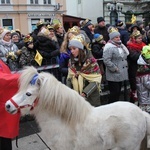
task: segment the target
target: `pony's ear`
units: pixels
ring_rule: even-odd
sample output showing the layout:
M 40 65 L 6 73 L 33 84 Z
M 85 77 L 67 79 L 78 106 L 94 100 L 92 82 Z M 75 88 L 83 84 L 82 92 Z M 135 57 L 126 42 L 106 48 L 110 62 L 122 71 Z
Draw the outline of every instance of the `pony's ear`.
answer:
M 40 88 L 41 84 L 41 80 L 39 79 L 37 79 L 37 84 Z

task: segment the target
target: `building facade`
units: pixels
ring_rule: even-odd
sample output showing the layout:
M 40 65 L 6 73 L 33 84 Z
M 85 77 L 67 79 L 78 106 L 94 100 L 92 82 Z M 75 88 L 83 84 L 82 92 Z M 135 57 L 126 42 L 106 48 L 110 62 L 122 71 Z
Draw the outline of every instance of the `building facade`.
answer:
M 124 22 L 130 22 L 132 15 L 132 14 L 136 14 L 137 20 L 144 20 L 147 25 L 150 21 L 150 0 L 94 0 L 0 0 L 0 26 L 7 28 L 11 30 L 19 29 L 23 34 L 26 34 L 32 32 L 36 27 L 36 23 L 40 20 L 47 22 L 55 22 L 53 23 L 59 22 L 59 21 L 64 23 L 66 29 L 74 25 L 78 25 L 79 21 L 86 18 L 91 19 L 93 23 L 97 23 L 96 22 L 97 17 L 102 16 L 105 18 L 106 23 L 108 23 L 113 24 L 116 17 Z M 114 12 L 113 10 L 108 9 L 108 3 L 114 4 L 115 3 L 119 3 L 117 2 L 124 4 L 123 10 Z
M 62 14 L 65 13 L 66 7 L 66 5 L 65 0 L 0 0 L 0 26 L 2 26 L 11 30 L 19 29 L 23 34 L 26 34 L 32 32 L 36 27 L 36 23 L 40 20 L 42 20 L 46 22 L 51 22 L 62 21 Z

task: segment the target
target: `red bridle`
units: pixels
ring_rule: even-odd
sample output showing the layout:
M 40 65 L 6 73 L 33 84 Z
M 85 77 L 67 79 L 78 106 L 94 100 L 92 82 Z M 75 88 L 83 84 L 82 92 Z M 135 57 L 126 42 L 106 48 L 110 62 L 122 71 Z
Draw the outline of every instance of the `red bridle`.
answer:
M 27 108 L 27 107 L 31 107 L 30 111 L 31 109 L 32 111 L 37 104 L 38 102 L 38 98 L 37 100 L 36 98 L 32 105 L 28 104 L 24 105 L 25 106 L 20 106 L 11 98 L 10 100 L 14 106 L 18 109 L 18 112 L 20 112 L 20 109 Z

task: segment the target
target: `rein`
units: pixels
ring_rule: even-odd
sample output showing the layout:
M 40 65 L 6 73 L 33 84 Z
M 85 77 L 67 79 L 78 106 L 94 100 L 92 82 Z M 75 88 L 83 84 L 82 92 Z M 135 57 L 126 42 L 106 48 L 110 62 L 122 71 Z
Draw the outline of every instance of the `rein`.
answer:
M 28 104 L 24 105 L 25 106 L 20 106 L 11 98 L 10 100 L 14 106 L 18 109 L 18 112 L 20 112 L 20 109 L 27 108 L 27 107 L 31 107 L 30 110 L 33 110 L 36 105 L 37 105 L 38 101 L 38 99 L 35 99 L 35 100 L 32 105 Z

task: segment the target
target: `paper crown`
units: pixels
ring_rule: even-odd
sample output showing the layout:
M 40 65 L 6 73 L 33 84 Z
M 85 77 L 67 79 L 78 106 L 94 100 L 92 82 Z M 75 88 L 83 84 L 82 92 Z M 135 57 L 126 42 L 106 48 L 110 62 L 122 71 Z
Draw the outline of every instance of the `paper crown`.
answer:
M 49 36 L 50 35 L 50 31 L 48 29 L 44 28 L 41 29 L 43 30 L 39 31 L 46 36 Z
M 29 36 L 31 35 L 26 35 L 24 39 L 24 42 L 27 43 L 33 42 L 33 37 Z
M 118 29 L 116 27 L 110 26 L 108 29 L 108 33 L 117 32 L 118 32 Z
M 72 40 L 76 40 L 82 43 L 83 45 L 85 40 L 83 35 L 82 34 L 78 34 L 80 35 L 74 36 L 70 39 Z
M 44 22 L 40 20 L 39 20 L 36 25 L 37 27 L 41 25 L 44 25 Z
M 75 33 L 75 34 L 79 34 L 80 32 L 79 28 L 74 26 L 73 27 L 68 29 L 68 32 Z
M 142 48 L 142 53 L 141 51 L 142 56 L 146 59 L 150 59 L 150 46 L 147 45 Z
M 140 31 L 138 30 L 137 30 L 133 32 L 132 35 L 133 37 L 137 37 L 141 35 Z
M 58 24 L 54 24 L 54 30 L 56 30 L 61 27 L 62 27 L 62 24 L 60 23 L 56 23 Z
M 54 27 L 50 25 L 47 25 L 47 29 L 49 29 L 50 31 L 50 29 L 54 30 Z

